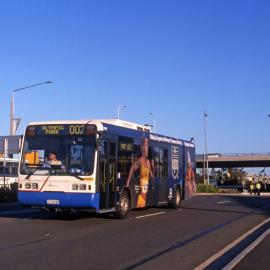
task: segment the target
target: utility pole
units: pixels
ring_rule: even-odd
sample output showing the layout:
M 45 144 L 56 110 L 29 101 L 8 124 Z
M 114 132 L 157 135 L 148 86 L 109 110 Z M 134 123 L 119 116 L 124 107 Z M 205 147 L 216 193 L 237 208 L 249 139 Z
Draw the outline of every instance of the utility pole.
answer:
M 209 181 L 208 164 L 208 157 L 207 144 L 207 140 L 206 123 L 206 119 L 208 116 L 208 115 L 205 111 L 204 114 L 204 139 L 205 143 L 204 160 L 204 182 L 205 184 L 207 179 L 207 183 L 209 186 Z M 206 164 L 206 170 L 205 167 L 205 162 Z
M 10 105 L 10 135 L 15 135 L 18 127 L 21 120 L 20 118 L 15 118 L 15 104 L 14 97 L 16 92 L 20 91 L 37 86 L 44 84 L 53 83 L 50 81 L 45 81 L 47 82 L 43 82 L 35 84 L 20 88 L 13 90 L 12 91 L 12 97 Z

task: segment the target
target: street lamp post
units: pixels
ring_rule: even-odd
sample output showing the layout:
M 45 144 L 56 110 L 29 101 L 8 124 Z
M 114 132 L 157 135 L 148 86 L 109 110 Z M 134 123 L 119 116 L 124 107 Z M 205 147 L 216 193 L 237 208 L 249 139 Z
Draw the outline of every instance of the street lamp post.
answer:
M 43 82 L 35 84 L 20 88 L 12 90 L 12 98 L 10 106 L 10 135 L 15 135 L 17 129 L 19 125 L 21 119 L 20 118 L 16 118 L 14 117 L 15 105 L 14 99 L 15 93 L 26 89 L 34 87 L 40 85 L 44 84 L 53 83 L 50 81 L 45 81 L 47 82 Z
M 152 115 L 153 119 L 153 133 L 156 133 L 156 120 L 154 114 L 151 112 L 148 114 Z
M 205 180 L 207 179 L 207 183 L 209 186 L 209 181 L 208 164 L 208 159 L 207 144 L 207 140 L 206 123 L 206 119 L 208 116 L 208 115 L 205 111 L 204 114 L 204 137 L 205 143 L 204 160 L 204 170 L 203 175 L 204 173 L 204 183 L 206 182 Z M 205 162 L 206 164 L 206 171 L 205 168 Z
M 120 119 L 120 109 L 125 108 L 127 107 L 124 105 L 120 105 L 118 106 L 117 115 L 117 119 Z

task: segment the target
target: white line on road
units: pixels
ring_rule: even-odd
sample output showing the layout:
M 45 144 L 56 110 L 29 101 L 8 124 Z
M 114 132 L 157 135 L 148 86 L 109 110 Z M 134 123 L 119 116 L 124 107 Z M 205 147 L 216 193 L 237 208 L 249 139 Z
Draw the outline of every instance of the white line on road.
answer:
M 222 201 L 216 203 L 218 204 L 224 204 L 231 203 L 231 201 L 227 200 L 229 201 Z
M 153 216 L 158 215 L 164 214 L 167 212 L 159 212 L 157 213 L 146 215 L 136 217 L 136 219 L 139 219 Z
M 212 263 L 217 259 L 226 253 L 226 252 L 234 247 L 243 240 L 250 235 L 259 228 L 265 224 L 270 221 L 270 218 L 268 218 L 256 226 L 254 227 L 244 234 L 231 243 L 214 255 L 208 259 L 200 265 L 193 269 L 196 270 L 200 270 L 204 269 Z
M 269 229 L 266 231 L 258 238 L 245 249 L 236 257 L 228 264 L 221 270 L 230 270 L 232 269 L 244 258 L 255 248 L 259 245 L 270 232 L 270 229 Z

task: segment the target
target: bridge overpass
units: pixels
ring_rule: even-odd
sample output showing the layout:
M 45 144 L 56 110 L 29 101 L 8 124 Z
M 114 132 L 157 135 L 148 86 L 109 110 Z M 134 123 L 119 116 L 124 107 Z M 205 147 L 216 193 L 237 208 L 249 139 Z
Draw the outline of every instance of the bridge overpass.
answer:
M 212 153 L 208 153 L 208 168 L 230 168 L 253 167 L 270 167 L 270 153 L 244 153 L 246 154 L 240 153 L 228 154 Z M 19 152 L 21 141 L 21 136 L 20 135 L 16 136 L 0 136 L 0 156 L 7 156 L 20 153 Z M 196 164 L 197 168 L 204 168 L 204 155 L 199 153 L 196 157 Z
M 209 152 L 208 157 L 208 167 L 211 168 L 230 168 L 253 167 L 270 167 L 270 153 L 245 153 L 223 154 L 218 153 L 210 154 Z M 204 166 L 204 156 L 203 154 L 200 154 L 196 155 L 196 164 L 197 168 L 203 168 Z

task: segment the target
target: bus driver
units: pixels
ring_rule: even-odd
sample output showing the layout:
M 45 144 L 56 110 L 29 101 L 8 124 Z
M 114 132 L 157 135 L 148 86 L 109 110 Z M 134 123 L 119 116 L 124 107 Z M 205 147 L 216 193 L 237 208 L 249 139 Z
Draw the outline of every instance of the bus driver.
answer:
M 58 160 L 56 156 L 56 154 L 51 152 L 52 153 L 49 153 L 48 157 L 48 161 L 49 163 L 52 162 L 56 161 L 57 163 Z
M 43 167 L 48 168 L 54 168 L 56 165 L 56 167 L 60 167 L 61 171 L 65 171 L 65 167 L 62 163 L 61 160 L 59 160 L 54 152 L 50 152 L 48 155 L 47 161 L 44 165 Z

